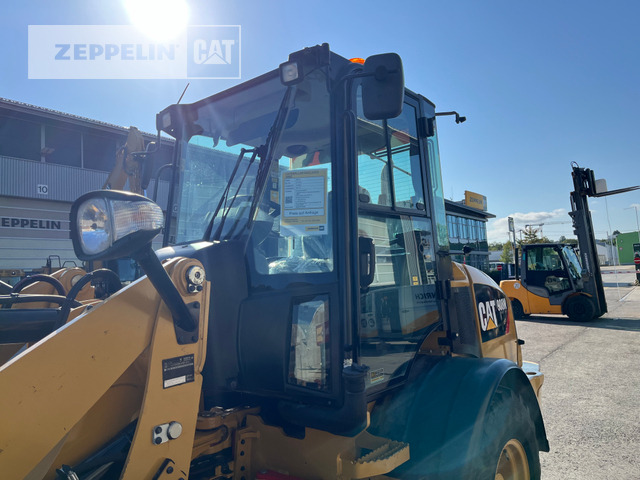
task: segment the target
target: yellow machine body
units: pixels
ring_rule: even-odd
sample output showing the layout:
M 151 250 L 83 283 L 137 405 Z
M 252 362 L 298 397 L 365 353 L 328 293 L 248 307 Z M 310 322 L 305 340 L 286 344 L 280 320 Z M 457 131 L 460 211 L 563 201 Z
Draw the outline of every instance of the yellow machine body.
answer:
M 500 282 L 500 286 L 505 293 L 513 300 L 518 300 L 522 305 L 524 314 L 562 314 L 562 305 L 551 305 L 549 298 L 534 294 L 530 291 L 518 280 L 505 280 Z

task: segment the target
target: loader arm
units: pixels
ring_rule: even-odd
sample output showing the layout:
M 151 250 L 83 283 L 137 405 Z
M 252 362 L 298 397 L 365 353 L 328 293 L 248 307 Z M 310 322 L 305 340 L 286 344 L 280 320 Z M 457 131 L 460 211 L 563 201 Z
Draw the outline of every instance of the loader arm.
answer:
M 54 478 L 56 469 L 64 465 L 74 465 L 111 440 L 118 432 L 137 419 L 135 438 L 121 478 L 151 478 L 159 471 L 166 459 L 170 459 L 176 471 L 188 472 L 195 430 L 202 378 L 200 374 L 205 359 L 208 301 L 208 283 L 201 292 L 189 293 L 179 287 L 187 269 L 198 261 L 177 258 L 164 264 L 187 302 L 200 304 L 199 340 L 189 345 L 178 345 L 171 314 L 148 279 L 144 277 L 111 297 L 102 304 L 85 312 L 4 365 L 0 369 L 0 384 L 12 386 L 0 396 L 0 418 L 4 429 L 0 442 L 0 469 L 7 478 Z M 155 428 L 178 421 L 183 431 L 177 438 L 156 444 L 152 439 Z M 194 373 L 172 377 L 172 368 L 181 365 Z

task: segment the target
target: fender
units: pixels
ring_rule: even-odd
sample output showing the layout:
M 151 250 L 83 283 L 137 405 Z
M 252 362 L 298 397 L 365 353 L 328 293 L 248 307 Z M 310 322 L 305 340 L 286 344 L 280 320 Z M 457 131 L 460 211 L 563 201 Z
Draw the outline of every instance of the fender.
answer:
M 522 397 L 535 421 L 539 450 L 548 451 L 549 447 L 539 406 L 532 388 L 524 372 L 514 363 L 506 359 L 450 357 L 434 361 L 431 357 L 417 358 L 412 372 L 420 371 L 410 379 L 403 389 L 392 393 L 376 404 L 371 414 L 371 433 L 396 440 L 410 443 L 410 460 L 389 475 L 393 476 L 434 475 L 434 478 L 463 478 L 463 468 L 470 456 L 481 450 L 479 443 L 481 438 L 483 420 L 496 389 L 501 385 L 509 387 Z

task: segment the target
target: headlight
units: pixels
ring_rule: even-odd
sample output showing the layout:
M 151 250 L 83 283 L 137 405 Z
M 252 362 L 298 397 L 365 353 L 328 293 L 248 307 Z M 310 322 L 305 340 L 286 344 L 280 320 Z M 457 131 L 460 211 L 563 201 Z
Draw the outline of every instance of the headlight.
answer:
M 144 246 L 154 238 L 162 229 L 163 221 L 163 213 L 159 206 L 145 197 L 127 192 L 109 191 L 95 191 L 82 196 L 73 204 L 71 212 L 72 238 L 76 255 L 83 260 L 107 259 L 128 256 Z

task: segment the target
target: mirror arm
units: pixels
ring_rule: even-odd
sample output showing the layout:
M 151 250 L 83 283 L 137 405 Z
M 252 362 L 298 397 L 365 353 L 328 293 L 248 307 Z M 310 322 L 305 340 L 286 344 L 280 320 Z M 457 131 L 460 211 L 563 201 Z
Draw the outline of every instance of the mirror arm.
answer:
M 176 329 L 179 344 L 195 343 L 198 339 L 198 325 L 199 311 L 196 304 L 192 310 L 186 305 L 174 283 L 169 276 L 155 253 L 152 249 L 149 243 L 144 248 L 132 255 L 141 267 L 169 309 L 172 315 Z M 185 334 L 179 334 L 181 329 Z

